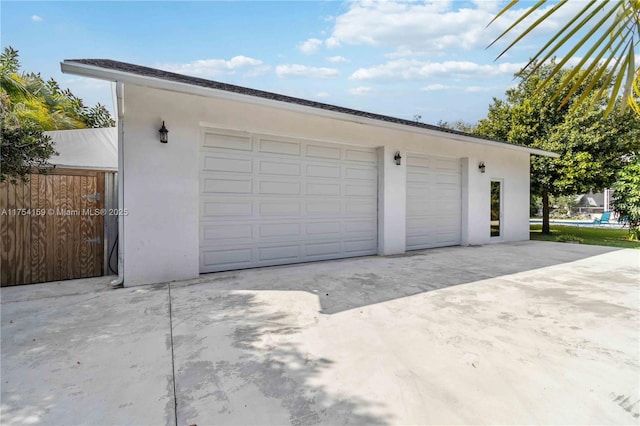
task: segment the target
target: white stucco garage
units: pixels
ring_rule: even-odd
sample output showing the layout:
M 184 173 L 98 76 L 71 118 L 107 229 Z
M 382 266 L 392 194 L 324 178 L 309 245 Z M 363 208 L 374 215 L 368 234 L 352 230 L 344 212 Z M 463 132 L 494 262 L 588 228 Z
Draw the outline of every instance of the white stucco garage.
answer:
M 129 286 L 193 278 L 201 273 L 376 254 L 390 255 L 423 248 L 525 240 L 529 238 L 529 160 L 530 154 L 556 156 L 547 152 L 486 139 L 417 122 L 364 112 L 109 60 L 64 60 L 62 72 L 113 81 L 118 119 L 120 207 L 128 213 L 120 219 L 120 278 Z M 160 143 L 158 130 L 164 122 L 169 132 L 168 143 Z M 500 218 L 491 222 L 492 203 Z M 491 186 L 499 188 L 491 199 Z

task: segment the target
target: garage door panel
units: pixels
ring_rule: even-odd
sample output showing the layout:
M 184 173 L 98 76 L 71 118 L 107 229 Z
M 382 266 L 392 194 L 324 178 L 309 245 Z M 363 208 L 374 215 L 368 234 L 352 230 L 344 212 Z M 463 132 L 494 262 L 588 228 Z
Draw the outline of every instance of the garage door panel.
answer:
M 361 233 L 365 235 L 370 235 L 376 232 L 377 224 L 377 219 L 371 220 L 347 221 L 344 224 L 344 233 L 347 234 Z
M 242 173 L 252 173 L 253 169 L 252 159 L 238 158 L 234 156 L 223 156 L 206 154 L 203 158 L 202 171 L 209 172 L 219 172 Z
M 347 183 L 345 186 L 345 195 L 355 197 L 373 197 L 377 195 L 377 188 L 370 185 L 351 184 Z
M 257 260 L 261 262 L 276 260 L 283 261 L 288 261 L 292 262 L 299 261 L 300 257 L 300 248 L 299 244 L 291 244 L 287 245 L 282 245 L 267 247 L 258 247 L 257 252 L 258 256 Z
M 377 163 L 377 156 L 375 150 L 361 150 L 350 148 L 346 148 L 345 153 L 345 160 L 352 161 L 361 162 L 375 164 Z
M 325 256 L 330 255 L 333 253 L 340 252 L 342 248 L 341 246 L 341 242 L 337 242 L 332 242 L 312 243 L 308 243 L 304 244 L 306 256 Z
M 417 217 L 407 225 L 407 230 L 410 231 L 414 234 L 428 233 L 433 232 L 438 232 L 441 230 L 447 230 L 454 231 L 459 229 L 459 222 L 457 216 L 425 216 L 423 217 Z
M 412 166 L 418 166 L 419 169 L 429 169 L 431 165 L 431 159 L 427 157 L 412 156 L 408 156 L 407 158 L 407 162 L 408 170 Z
M 435 170 L 444 170 L 456 173 L 459 177 L 460 163 L 459 159 L 446 159 L 438 158 L 435 162 Z
M 251 194 L 253 191 L 253 182 L 251 178 L 236 179 L 232 178 L 225 178 L 217 176 L 206 175 L 201 178 L 201 189 L 203 193 L 224 193 L 247 194 Z
M 339 145 L 257 136 L 232 135 L 218 140 L 207 132 L 201 154 L 200 248 L 201 252 L 201 272 L 208 272 L 373 254 L 377 253 L 377 155 L 375 149 L 357 148 Z M 229 146 L 238 139 L 252 144 L 252 150 L 247 150 L 247 143 L 235 152 Z
M 300 236 L 300 225 L 296 223 L 273 223 L 271 224 L 265 223 L 255 225 L 258 227 L 258 235 L 260 238 L 283 237 Z
M 342 216 L 342 202 L 339 200 L 306 200 L 305 203 L 305 210 L 306 216 L 311 217 L 319 217 Z
M 245 268 L 250 267 L 252 263 L 252 248 L 241 248 L 239 249 L 209 250 L 201 250 L 201 267 L 209 267 L 222 268 L 220 270 Z
M 299 163 L 294 163 L 281 161 L 267 160 L 256 160 L 258 163 L 258 170 L 261 175 L 289 176 L 301 176 L 301 168 Z
M 257 201 L 258 205 L 258 215 L 268 217 L 296 217 L 300 216 L 301 209 L 300 207 L 300 203 L 297 199 L 293 200 L 289 199 L 289 200 L 276 199 L 267 201 L 263 200 Z
M 252 233 L 252 225 L 248 224 L 236 225 L 204 225 L 202 228 L 202 234 L 201 238 L 203 245 L 214 244 L 220 240 L 225 240 L 226 243 L 243 242 L 251 241 L 253 236 Z
M 253 142 L 251 136 L 230 135 L 232 134 L 220 133 L 206 132 L 204 137 L 203 146 L 206 147 L 216 148 L 233 151 L 253 151 Z
M 411 250 L 460 244 L 461 210 L 461 189 L 460 160 L 456 159 L 409 155 L 407 159 L 407 214 L 406 233 L 407 249 Z
M 310 164 L 306 164 L 306 177 L 329 178 L 340 179 L 342 174 L 341 171 L 341 167 L 338 165 L 328 165 Z
M 425 166 L 413 165 L 407 165 L 407 176 L 409 177 L 413 176 L 417 179 L 422 179 L 427 178 L 424 176 L 429 176 L 436 173 L 436 170 L 429 168 Z
M 200 208 L 200 214 L 201 218 L 226 218 L 232 218 L 240 216 L 245 217 L 249 217 L 253 215 L 252 202 L 250 201 L 236 200 L 234 199 L 220 200 L 209 195 L 205 196 L 201 195 Z
M 440 185 L 447 186 L 445 185 L 453 186 L 456 190 L 458 186 L 460 179 L 459 180 L 459 175 L 438 173 L 436 176 L 435 183 L 440 186 Z
M 377 199 L 349 199 L 344 202 L 345 204 L 345 217 L 364 217 L 371 218 L 369 217 L 377 218 Z
M 339 183 L 306 183 L 306 195 L 317 195 L 337 197 L 341 196 L 341 187 Z
M 341 229 L 341 222 L 336 221 L 334 222 L 317 222 L 309 223 L 305 224 L 305 229 L 306 235 L 312 237 L 318 235 L 340 235 Z
M 346 241 L 344 244 L 345 248 L 345 252 L 349 253 L 354 254 L 358 253 L 363 255 L 368 254 L 374 254 L 377 249 L 377 240 L 369 239 L 362 240 Z
M 321 158 L 326 159 L 341 160 L 341 148 L 338 146 L 326 146 L 311 144 L 307 144 L 305 152 L 308 158 Z
M 299 156 L 301 153 L 301 144 L 299 143 L 266 139 L 260 139 L 259 144 L 259 152 L 265 153 L 269 153 L 285 155 L 292 155 Z
M 422 215 L 427 215 L 433 212 L 439 207 L 432 201 L 426 200 L 421 197 L 419 198 L 411 199 L 407 198 L 407 215 L 415 217 Z
M 298 182 L 287 181 L 281 180 L 260 180 L 258 184 L 258 193 L 262 195 L 266 194 L 279 195 L 301 195 L 301 184 Z
M 362 180 L 369 182 L 376 180 L 378 172 L 377 168 L 371 167 L 366 168 L 351 166 L 346 166 L 344 175 L 347 179 Z

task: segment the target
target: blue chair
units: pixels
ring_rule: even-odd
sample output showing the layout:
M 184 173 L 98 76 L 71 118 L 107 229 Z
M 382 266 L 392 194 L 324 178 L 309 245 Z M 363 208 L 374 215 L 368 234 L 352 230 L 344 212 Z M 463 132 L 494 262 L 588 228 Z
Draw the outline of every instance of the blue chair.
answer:
M 610 221 L 611 212 L 609 211 L 605 211 L 599 219 L 595 219 L 593 223 L 595 225 L 606 225 L 611 224 Z

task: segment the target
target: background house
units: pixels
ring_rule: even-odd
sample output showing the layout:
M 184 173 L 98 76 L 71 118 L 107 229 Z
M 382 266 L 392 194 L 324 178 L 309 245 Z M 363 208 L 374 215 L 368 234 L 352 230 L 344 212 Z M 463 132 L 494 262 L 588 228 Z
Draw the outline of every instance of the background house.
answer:
M 62 63 L 63 72 L 114 81 L 119 128 L 121 207 L 129 211 L 120 221 L 121 278 L 127 286 L 197 277 L 200 273 L 367 255 L 390 255 L 423 248 L 524 240 L 529 238 L 529 158 L 531 154 L 556 156 L 555 154 L 478 137 L 417 122 L 350 109 L 109 60 L 69 60 Z M 161 143 L 158 130 L 164 122 L 168 130 L 168 143 Z
M 602 214 L 605 210 L 605 195 L 603 192 L 597 193 L 590 192 L 587 194 L 581 194 L 576 196 L 575 200 L 577 204 L 575 208 L 577 214 L 581 215 Z

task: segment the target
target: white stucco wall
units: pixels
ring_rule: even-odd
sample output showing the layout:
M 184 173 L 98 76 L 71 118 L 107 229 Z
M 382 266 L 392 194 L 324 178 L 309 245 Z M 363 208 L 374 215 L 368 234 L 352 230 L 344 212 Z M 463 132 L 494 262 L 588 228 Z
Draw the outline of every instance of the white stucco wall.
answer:
M 352 121 L 336 119 L 241 102 L 203 97 L 153 89 L 127 84 L 124 91 L 124 164 L 120 167 L 124 172 L 124 207 L 129 210 L 124 219 L 125 285 L 129 286 L 197 277 L 199 273 L 199 164 L 198 160 L 201 131 L 203 127 L 277 135 L 378 148 L 380 160 L 379 187 L 379 254 L 386 255 L 401 253 L 405 251 L 406 175 L 405 161 L 401 166 L 394 165 L 393 154 L 399 150 L 404 160 L 409 152 L 463 159 L 462 244 L 489 244 L 490 182 L 492 178 L 503 180 L 504 219 L 502 242 L 529 239 L 529 153 L 456 140 L 445 137 L 425 135 L 414 131 L 367 125 Z M 157 130 L 164 119 L 169 132 L 169 144 L 160 144 Z M 477 168 L 480 160 L 486 163 L 486 173 L 481 174 Z

